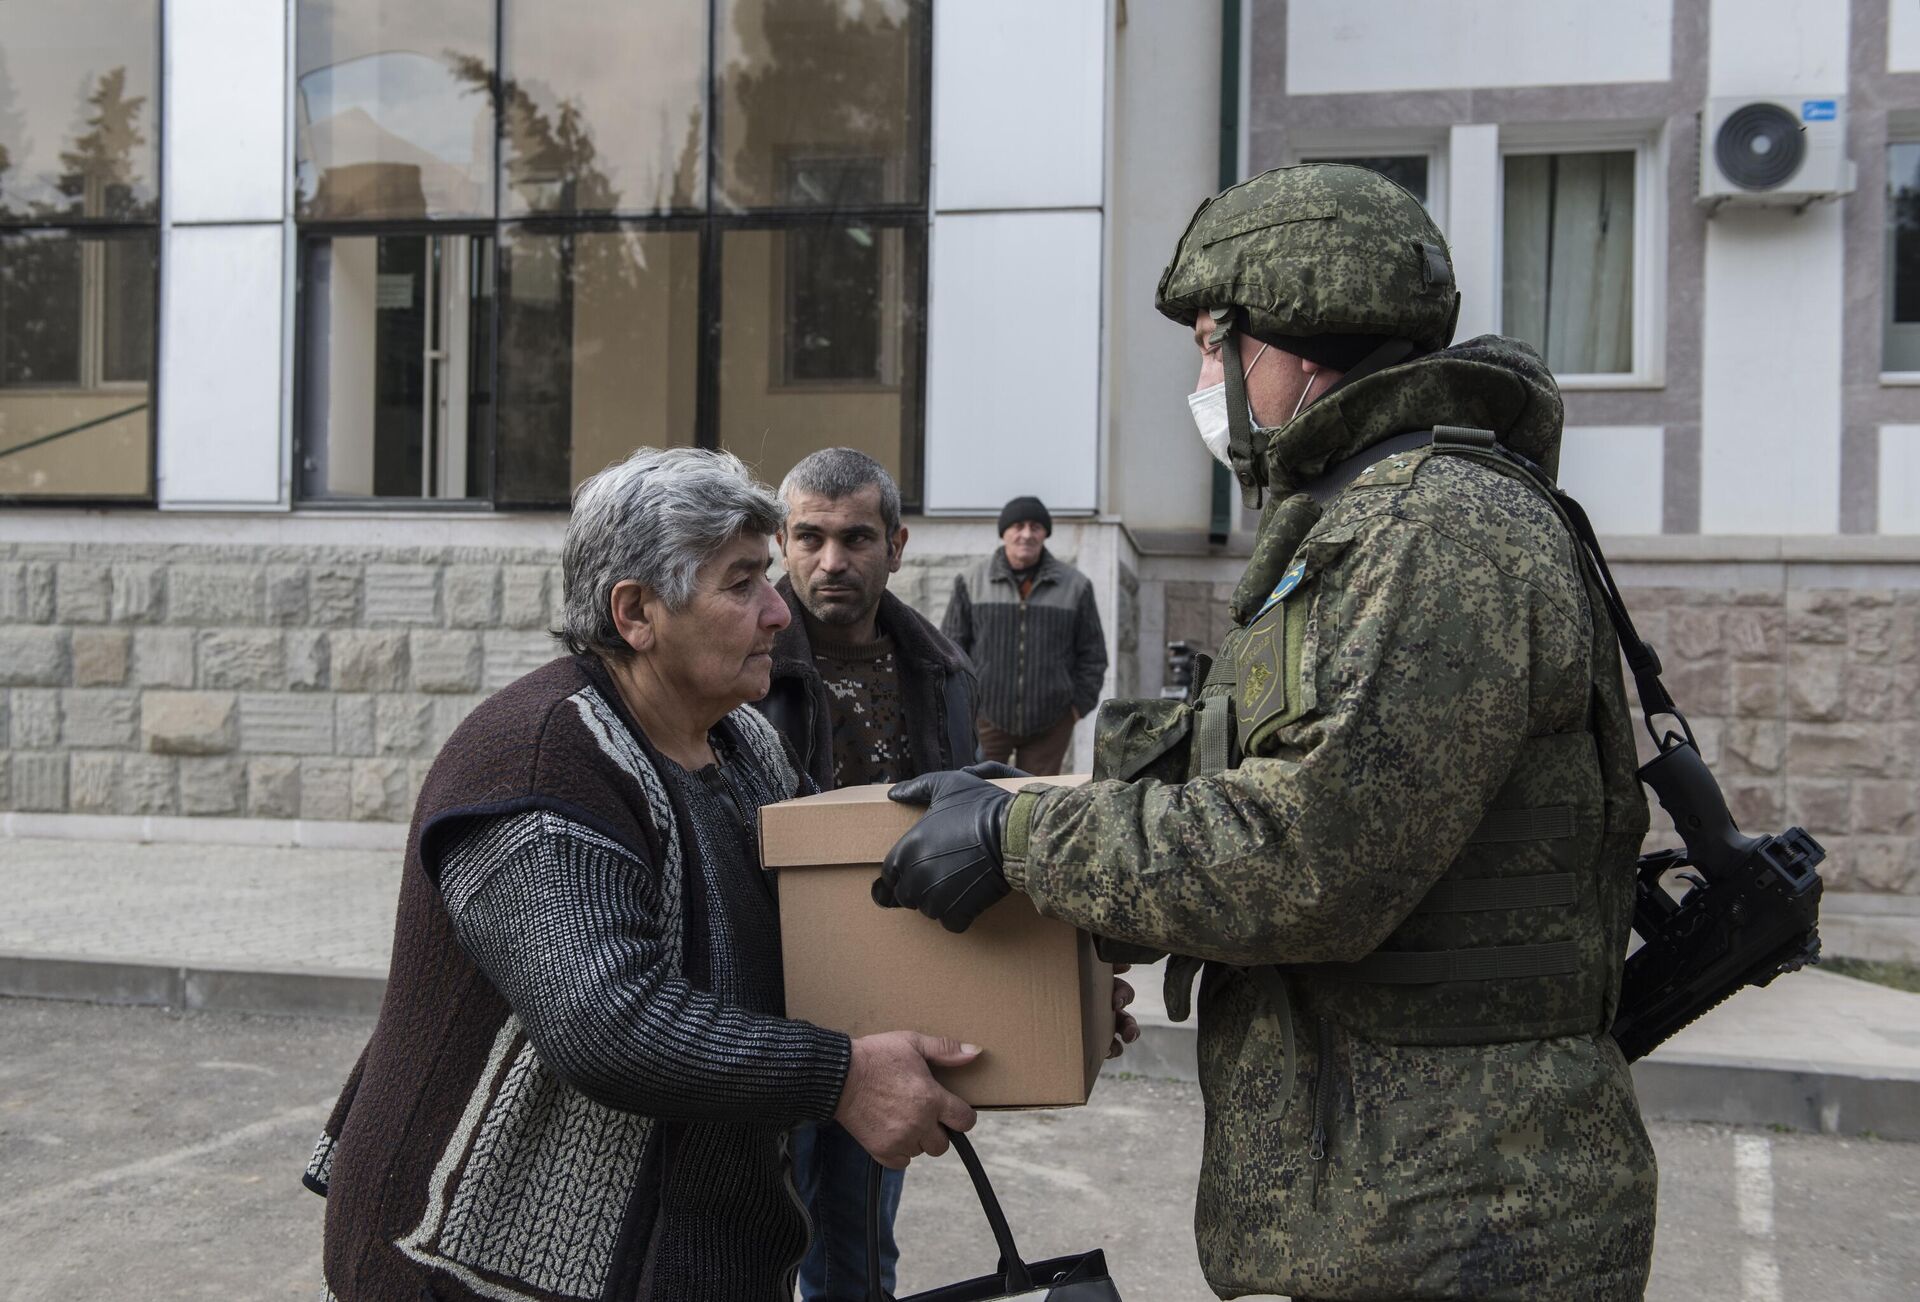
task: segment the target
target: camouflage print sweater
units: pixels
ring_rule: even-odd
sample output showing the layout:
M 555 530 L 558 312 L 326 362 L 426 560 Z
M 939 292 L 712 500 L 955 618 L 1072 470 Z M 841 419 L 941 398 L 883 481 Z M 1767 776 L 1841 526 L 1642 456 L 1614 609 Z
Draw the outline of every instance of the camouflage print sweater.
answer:
M 1020 798 L 1010 816 L 1008 878 L 1045 912 L 1120 941 L 1208 960 L 1199 1001 L 1199 1054 L 1208 1125 L 1195 1222 L 1205 1273 L 1222 1298 L 1269 1292 L 1321 1299 L 1529 1299 L 1600 1302 L 1641 1297 L 1650 1263 L 1656 1171 L 1624 1061 L 1608 1034 L 1628 931 L 1632 864 L 1647 813 L 1636 783 L 1618 660 L 1561 524 L 1532 489 L 1484 464 L 1420 449 L 1373 466 L 1321 511 L 1291 489 L 1390 436 L 1443 424 L 1490 429 L 1552 473 L 1557 463 L 1561 406 L 1551 378 L 1526 346 L 1490 336 L 1386 370 L 1335 391 L 1274 436 L 1268 472 L 1278 491 L 1234 610 L 1246 625 L 1279 587 L 1301 622 L 1288 710 L 1234 769 L 1183 783 L 1107 781 Z M 1421 1043 L 1421 1034 L 1365 1035 L 1341 1014 L 1329 981 L 1309 967 L 1285 972 L 1300 1017 L 1296 1072 L 1286 1071 L 1287 1036 L 1253 967 L 1353 961 L 1379 948 L 1461 855 L 1500 790 L 1523 777 L 1518 757 L 1543 738 L 1559 743 L 1594 791 L 1578 937 L 1589 976 L 1577 1034 L 1485 1036 L 1493 1043 Z

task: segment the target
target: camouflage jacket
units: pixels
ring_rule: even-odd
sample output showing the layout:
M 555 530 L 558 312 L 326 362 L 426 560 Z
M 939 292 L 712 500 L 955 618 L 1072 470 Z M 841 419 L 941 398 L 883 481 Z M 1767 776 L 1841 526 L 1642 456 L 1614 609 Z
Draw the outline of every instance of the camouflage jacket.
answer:
M 1239 628 L 1221 653 L 1246 665 L 1274 601 L 1287 606 L 1292 639 L 1264 660 L 1293 682 L 1248 682 L 1249 695 L 1281 693 L 1235 768 L 1187 781 L 1108 781 L 1020 796 L 1009 816 L 1007 877 L 1045 912 L 1119 941 L 1208 960 L 1199 996 L 1199 1069 L 1209 1117 L 1195 1222 L 1203 1267 L 1221 1297 L 1267 1292 L 1340 1299 L 1628 1299 L 1642 1296 L 1651 1255 L 1656 1172 L 1624 1060 L 1608 1034 L 1627 940 L 1633 863 L 1646 822 L 1615 647 L 1560 521 L 1536 491 L 1490 465 L 1421 448 L 1372 465 L 1322 511 L 1291 489 L 1391 435 L 1446 424 L 1496 430 L 1508 446 L 1555 470 L 1562 410 L 1552 379 L 1525 345 L 1485 337 L 1374 375 L 1332 393 L 1272 438 L 1268 474 L 1278 490 L 1234 605 Z M 1578 1000 L 1540 1013 L 1508 1006 L 1509 1033 L 1423 1034 L 1420 1020 L 1472 1019 L 1474 992 L 1462 982 L 1405 996 L 1394 1031 L 1325 964 L 1357 961 L 1421 924 L 1415 907 L 1472 853 L 1476 829 L 1512 788 L 1587 787 L 1580 910 L 1534 911 L 1536 927 L 1577 922 L 1588 981 Z M 1478 996 L 1500 1009 L 1501 983 L 1481 982 Z M 1169 1009 L 1181 1016 L 1186 991 L 1170 980 Z

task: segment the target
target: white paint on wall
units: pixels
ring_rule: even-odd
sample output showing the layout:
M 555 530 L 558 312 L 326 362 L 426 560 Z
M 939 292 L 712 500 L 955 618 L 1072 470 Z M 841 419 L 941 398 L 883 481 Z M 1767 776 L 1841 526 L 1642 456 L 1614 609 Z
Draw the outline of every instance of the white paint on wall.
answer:
M 927 510 L 995 512 L 1013 495 L 1037 494 L 1055 511 L 1091 511 L 1097 506 L 1099 364 L 1102 261 L 1102 217 L 1094 212 L 941 215 L 931 226 L 926 447 Z
M 936 211 L 1097 207 L 1102 203 L 1108 0 L 968 0 L 934 6 L 933 87 L 933 180 Z M 1210 153 L 1215 146 L 1210 138 L 1198 146 Z
M 1702 386 L 1702 531 L 1708 533 L 1828 533 L 1838 529 L 1842 312 L 1844 272 L 1842 211 L 1838 205 L 1817 205 L 1800 216 L 1787 209 L 1723 210 L 1707 225 Z
M 160 356 L 158 450 L 160 506 L 174 508 L 281 505 L 281 450 L 283 230 L 279 225 L 175 226 L 165 235 L 163 271 L 165 287 Z
M 222 0 L 166 0 L 164 148 L 171 222 L 177 223 L 227 223 L 280 220 L 285 214 L 289 171 L 284 154 L 287 107 L 285 5 L 270 3 L 233 4 Z
M 1561 449 L 1558 480 L 1560 486 L 1582 504 L 1598 534 L 1659 534 L 1662 529 L 1662 512 L 1665 430 L 1658 426 L 1612 427 L 1586 426 L 1565 429 Z
M 1287 11 L 1287 86 L 1290 94 L 1303 94 L 1665 81 L 1670 78 L 1672 0 L 1525 0 L 1367 0 L 1292 0 Z
M 1500 235 L 1501 163 L 1499 127 L 1490 123 L 1452 126 L 1449 136 L 1448 197 L 1445 230 L 1454 261 L 1456 283 L 1462 299 L 1455 340 L 1462 340 L 1495 330 L 1500 314 Z
M 1713 95 L 1844 94 L 1848 81 L 1849 0 L 1711 0 L 1710 17 L 1709 94 Z
M 1878 505 L 1878 532 L 1884 534 L 1920 535 L 1920 425 L 1882 425 L 1879 430 Z
M 1920 0 L 1889 0 L 1887 67 L 1888 72 L 1903 72 L 1920 71 Z

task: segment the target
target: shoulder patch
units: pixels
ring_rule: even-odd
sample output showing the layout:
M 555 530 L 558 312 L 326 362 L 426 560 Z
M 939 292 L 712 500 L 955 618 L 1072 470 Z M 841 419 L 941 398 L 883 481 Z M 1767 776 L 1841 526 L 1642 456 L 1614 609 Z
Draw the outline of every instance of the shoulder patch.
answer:
M 1420 467 L 1432 454 L 1431 445 L 1388 455 L 1361 471 L 1349 487 L 1354 489 L 1409 485 Z
M 1306 572 L 1306 560 L 1302 558 L 1294 561 L 1284 573 L 1254 617 L 1256 620 L 1289 595 L 1304 579 Z

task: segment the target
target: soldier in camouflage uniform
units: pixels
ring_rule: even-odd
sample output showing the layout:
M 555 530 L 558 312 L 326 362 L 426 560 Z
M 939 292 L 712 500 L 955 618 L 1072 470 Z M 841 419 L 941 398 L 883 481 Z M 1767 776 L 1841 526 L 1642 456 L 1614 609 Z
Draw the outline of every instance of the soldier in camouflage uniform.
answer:
M 1202 204 L 1159 284 L 1159 310 L 1193 327 L 1206 360 L 1193 406 L 1204 438 L 1226 455 L 1249 498 L 1272 494 L 1233 607 L 1235 623 L 1195 702 L 1109 702 L 1100 715 L 1095 782 L 1009 794 L 963 774 L 927 774 L 894 792 L 931 810 L 887 860 L 884 879 L 896 898 L 960 930 L 1010 887 L 1132 957 L 1169 951 L 1169 1015 L 1185 1018 L 1196 969 L 1206 1146 L 1195 1215 L 1201 1260 L 1220 1297 L 1282 1292 L 1298 1299 L 1639 1299 L 1647 1281 L 1654 1225 L 1655 1167 L 1624 1059 L 1610 1035 L 1629 931 L 1634 861 L 1647 822 L 1613 633 L 1566 529 L 1539 492 L 1483 449 L 1491 438 L 1554 473 L 1563 411 L 1554 380 L 1526 344 L 1489 335 L 1449 348 L 1458 302 L 1446 243 L 1412 195 L 1363 168 L 1317 163 L 1267 173 Z

